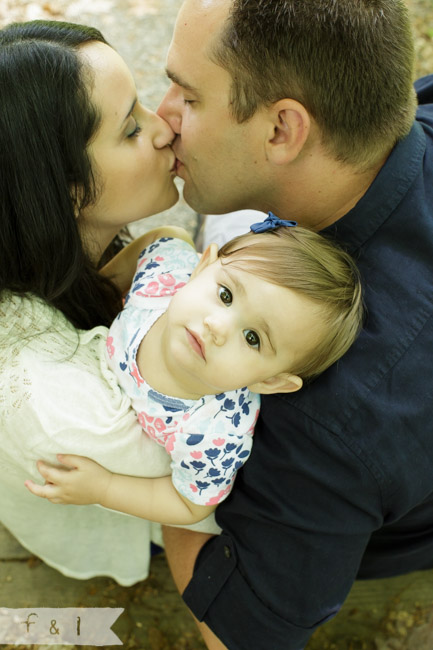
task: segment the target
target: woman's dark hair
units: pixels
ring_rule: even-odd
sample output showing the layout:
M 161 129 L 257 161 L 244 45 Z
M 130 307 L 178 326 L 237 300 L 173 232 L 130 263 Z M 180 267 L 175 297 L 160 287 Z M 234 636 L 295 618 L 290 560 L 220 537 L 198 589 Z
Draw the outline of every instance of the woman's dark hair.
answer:
M 74 326 L 85 329 L 101 324 L 109 325 L 121 307 L 121 297 L 114 285 L 100 275 L 83 248 L 77 222 L 79 210 L 95 201 L 97 192 L 90 159 L 86 147 L 98 129 L 100 117 L 96 108 L 91 103 L 86 85 L 87 70 L 77 54 L 77 48 L 84 43 L 95 41 L 107 43 L 101 33 L 94 28 L 68 23 L 44 21 L 11 24 L 0 31 L 0 296 L 7 290 L 23 295 L 32 293 L 63 312 Z

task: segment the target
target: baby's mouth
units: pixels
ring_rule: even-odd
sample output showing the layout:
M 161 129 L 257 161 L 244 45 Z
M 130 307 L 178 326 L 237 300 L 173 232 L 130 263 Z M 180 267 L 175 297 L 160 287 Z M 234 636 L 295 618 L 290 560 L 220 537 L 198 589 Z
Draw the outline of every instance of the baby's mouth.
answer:
M 199 335 L 192 331 L 186 328 L 186 332 L 188 340 L 191 346 L 197 353 L 202 359 L 206 360 L 205 353 L 205 348 L 204 344 Z

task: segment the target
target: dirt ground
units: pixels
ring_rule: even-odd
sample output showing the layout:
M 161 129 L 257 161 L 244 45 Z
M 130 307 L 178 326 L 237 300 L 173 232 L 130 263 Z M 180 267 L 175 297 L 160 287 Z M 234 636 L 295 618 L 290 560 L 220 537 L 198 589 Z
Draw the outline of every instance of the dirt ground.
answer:
M 127 649 L 150 650 L 204 650 L 204 646 L 173 584 L 163 555 L 154 558 L 150 578 L 130 588 L 121 587 L 111 580 L 103 578 L 85 581 L 76 581 L 62 576 L 25 552 L 12 551 L 7 558 L 3 553 L 0 533 L 0 607 L 47 607 L 49 595 L 55 594 L 56 603 L 63 602 L 63 606 L 124 607 L 125 612 L 112 627 Z M 142 102 L 155 109 L 166 85 L 163 72 L 166 51 L 180 0 L 50 0 L 35 2 L 24 0 L 0 0 L 0 26 L 13 21 L 40 18 L 61 19 L 92 24 L 99 28 L 133 69 Z M 315 633 L 305 650 L 433 650 L 433 572 L 372 583 L 360 583 L 356 585 L 342 611 L 336 618 Z M 406 0 L 411 10 L 416 40 L 417 62 L 416 77 L 433 72 L 433 0 Z M 195 215 L 181 204 L 176 214 L 193 229 Z M 2 646 L 8 648 L 28 648 L 37 646 Z M 73 646 L 48 646 L 54 649 L 69 648 Z

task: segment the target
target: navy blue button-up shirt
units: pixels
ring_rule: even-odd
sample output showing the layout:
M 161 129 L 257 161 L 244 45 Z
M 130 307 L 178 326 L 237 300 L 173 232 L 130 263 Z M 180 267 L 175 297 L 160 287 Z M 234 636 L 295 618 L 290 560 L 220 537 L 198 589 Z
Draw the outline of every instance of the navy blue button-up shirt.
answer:
M 356 578 L 377 578 L 433 567 L 433 75 L 417 82 L 420 106 L 410 135 L 396 146 L 376 179 L 358 204 L 347 215 L 325 230 L 348 248 L 357 261 L 362 276 L 367 314 L 365 327 L 356 343 L 340 361 L 299 393 L 264 397 L 251 458 L 239 474 L 232 495 L 217 509 L 217 520 L 225 532 L 205 545 L 197 561 L 194 576 L 183 596 L 198 619 L 204 619 L 230 650 L 300 650 L 315 628 L 337 612 Z
M 325 230 L 347 248 L 357 261 L 363 280 L 365 301 L 368 312 L 364 330 L 344 358 L 299 393 L 264 397 L 252 455 L 238 476 L 232 496 L 217 509 L 217 519 L 224 532 L 204 546 L 197 561 L 194 576 L 183 596 L 197 617 L 204 620 L 231 650 L 298 650 L 303 647 L 314 629 L 337 612 L 356 578 L 377 578 L 433 567 L 433 75 L 417 82 L 420 106 L 410 135 L 397 145 L 366 194 L 347 215 Z

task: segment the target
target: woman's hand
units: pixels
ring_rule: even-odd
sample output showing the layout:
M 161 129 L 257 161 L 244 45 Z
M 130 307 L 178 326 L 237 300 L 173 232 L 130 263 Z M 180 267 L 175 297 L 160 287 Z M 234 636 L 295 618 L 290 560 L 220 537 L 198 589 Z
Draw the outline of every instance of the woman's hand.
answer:
M 37 467 L 45 482 L 44 486 L 39 485 L 30 480 L 25 481 L 25 485 L 32 494 L 45 498 L 56 504 L 68 504 L 83 505 L 101 503 L 106 495 L 113 474 L 97 463 L 85 457 L 59 454 L 56 458 L 66 467 L 62 468 L 52 466 L 43 461 L 37 461 Z

